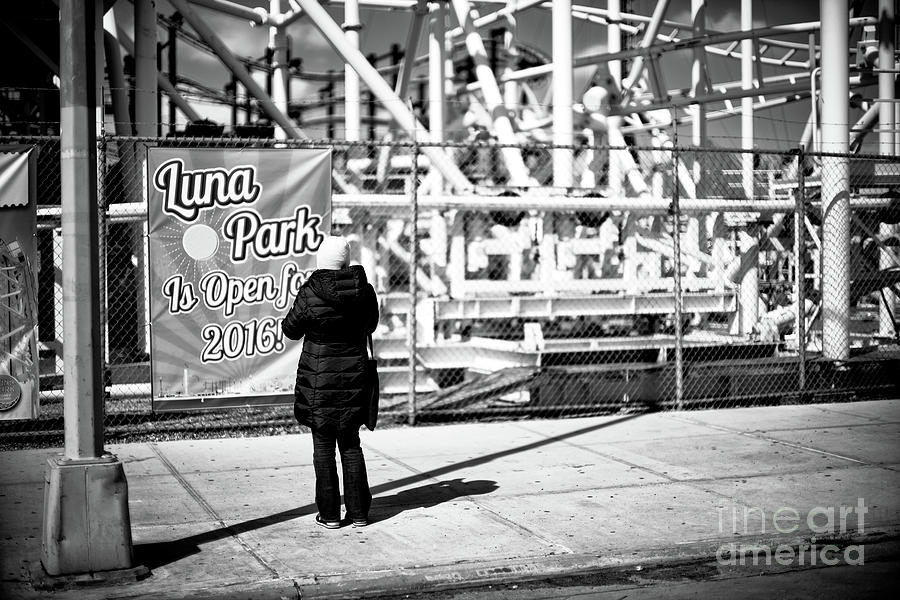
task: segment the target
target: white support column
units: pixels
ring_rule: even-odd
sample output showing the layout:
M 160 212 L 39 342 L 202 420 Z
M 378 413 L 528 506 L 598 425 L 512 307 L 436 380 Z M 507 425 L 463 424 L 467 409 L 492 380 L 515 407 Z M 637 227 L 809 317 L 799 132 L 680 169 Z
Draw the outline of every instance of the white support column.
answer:
M 515 15 L 518 4 L 518 0 L 507 0 L 507 7 L 509 14 L 506 20 L 507 24 L 504 39 L 504 48 L 507 54 L 508 59 L 503 72 L 504 77 L 511 75 L 517 67 L 518 51 L 515 44 L 517 33 L 517 23 Z M 505 105 L 508 110 L 515 110 L 519 104 L 519 86 L 517 82 L 513 80 L 508 80 L 504 83 L 503 90 Z
M 446 98 L 444 92 L 446 54 L 444 41 L 446 33 L 446 6 L 440 2 L 431 13 L 428 42 L 429 56 L 429 85 L 428 89 L 429 97 L 429 127 L 431 134 L 431 141 L 437 143 L 443 142 L 444 138 Z
M 345 141 L 359 141 L 361 137 L 361 112 L 360 79 L 358 73 L 347 63 L 344 70 L 345 96 Z M 357 51 L 359 50 L 359 32 L 362 28 L 359 13 L 359 0 L 346 0 L 344 4 L 344 22 L 342 26 L 349 47 Z
M 895 115 L 894 104 L 890 101 L 895 99 L 895 73 L 883 72 L 878 74 L 878 98 L 883 101 L 879 103 L 879 152 L 884 155 L 893 155 L 895 144 Z M 894 49 L 894 0 L 879 0 L 879 50 L 878 69 L 883 70 L 895 70 Z M 879 298 L 879 335 L 887 337 L 894 335 L 894 322 L 897 317 L 898 304 L 896 295 L 888 287 L 884 292 L 884 299 Z M 887 249 L 881 249 L 879 255 L 879 269 L 886 269 L 896 265 L 895 259 Z M 896 233 L 896 225 L 881 223 L 879 227 L 879 235 L 883 239 Z
M 823 355 L 828 360 L 844 360 L 849 359 L 850 248 L 849 162 L 846 156 L 823 156 L 822 161 L 822 246 Z M 848 0 L 820 0 L 821 26 L 821 62 L 828 67 L 822 69 L 822 81 L 821 144 L 823 152 L 843 154 L 848 153 L 849 71 L 847 51 L 849 44 L 849 30 L 847 26 Z
M 474 62 L 476 75 L 479 82 L 486 106 L 493 117 L 494 132 L 501 144 L 517 144 L 517 139 L 508 114 L 505 109 L 498 83 L 490 67 L 481 35 L 474 23 L 478 16 L 467 0 L 452 0 L 458 22 L 465 32 L 465 40 L 466 46 Z M 518 148 L 508 147 L 501 149 L 500 153 L 510 173 L 510 184 L 515 185 L 529 185 L 532 181 Z
M 445 71 L 447 54 L 445 50 L 446 22 L 447 11 L 444 3 L 439 3 L 432 12 L 430 17 L 428 42 L 429 58 L 429 77 L 428 86 L 429 102 L 428 106 L 429 126 L 432 142 L 439 143 L 444 142 L 446 115 L 446 99 L 444 85 L 446 75 Z M 435 169 L 434 189 L 441 193 L 444 188 L 444 181 L 439 171 Z
M 741 99 L 741 118 L 742 150 L 752 150 L 754 142 L 753 97 L 748 96 Z M 753 88 L 753 40 L 748 38 L 741 41 L 741 65 L 742 89 L 748 90 Z M 742 154 L 742 179 L 745 197 L 750 198 L 753 193 L 753 154 Z M 741 31 L 750 31 L 753 27 L 753 19 L 752 10 L 753 0 L 741 0 Z
M 571 146 L 573 141 L 573 54 L 571 0 L 553 0 L 552 5 L 553 100 L 553 143 L 557 146 Z M 573 175 L 573 150 L 566 148 L 553 148 L 553 163 L 554 183 L 555 187 L 571 187 Z
M 444 142 L 446 114 L 446 100 L 444 89 L 446 58 L 445 46 L 447 10 L 444 3 L 438 3 L 430 14 L 428 43 L 429 71 L 428 91 L 429 97 L 428 107 L 429 125 L 432 141 L 436 143 Z M 432 266 L 432 280 L 436 279 L 447 272 L 449 246 L 447 218 L 440 210 L 433 210 L 430 231 L 433 247 L 430 258 Z M 444 192 L 444 179 L 435 168 L 434 175 L 433 193 L 439 196 Z
M 739 235 L 739 246 L 742 253 L 747 253 L 746 260 L 748 266 L 740 282 L 741 298 L 741 335 L 747 335 L 751 333 L 759 318 L 759 285 L 758 280 L 759 246 L 751 231 L 741 231 Z M 754 137 L 753 120 L 753 100 L 750 96 L 742 98 L 741 130 L 742 134 L 742 150 L 752 150 Z M 753 40 L 749 38 L 741 41 L 741 69 L 743 89 L 753 89 L 753 61 L 754 47 Z M 753 155 L 745 152 L 742 156 L 742 180 L 745 197 L 749 200 L 753 198 L 754 191 L 753 180 Z M 752 0 L 741 0 L 741 27 L 743 31 L 753 30 Z M 705 115 L 702 115 L 705 124 Z
M 614 53 L 621 51 L 621 0 L 607 0 L 608 12 L 607 41 L 607 52 Z M 610 75 L 614 81 L 617 89 L 621 90 L 622 82 L 622 61 L 618 59 L 609 61 L 608 66 Z
M 272 100 L 275 106 L 282 114 L 287 115 L 289 105 L 288 90 L 289 86 L 288 77 L 287 37 L 284 26 L 278 25 L 269 27 L 269 46 L 273 53 L 273 60 L 272 65 L 273 73 Z M 282 14 L 282 0 L 270 0 L 269 14 L 278 17 Z M 281 124 L 275 123 L 275 139 L 287 139 L 287 133 Z
M 466 253 L 466 214 L 461 210 L 455 210 L 453 214 L 450 234 L 449 251 L 449 258 L 447 270 L 451 298 L 462 298 L 465 279 L 467 258 Z

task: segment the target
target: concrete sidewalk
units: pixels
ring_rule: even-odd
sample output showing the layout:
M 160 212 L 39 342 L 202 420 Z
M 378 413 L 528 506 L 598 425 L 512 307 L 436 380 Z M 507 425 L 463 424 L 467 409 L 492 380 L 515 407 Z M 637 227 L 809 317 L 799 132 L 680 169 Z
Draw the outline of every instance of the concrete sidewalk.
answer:
M 310 435 L 129 444 L 108 447 L 126 464 L 136 559 L 153 573 L 143 581 L 54 592 L 56 598 L 205 597 L 348 597 L 581 572 L 625 565 L 713 557 L 731 543 L 799 544 L 813 536 L 863 545 L 900 534 L 900 400 L 549 420 L 388 429 L 362 433 L 374 499 L 369 528 L 331 531 L 315 526 Z M 52 450 L 0 452 L 0 595 L 4 597 L 47 597 L 27 585 L 27 569 L 39 561 L 45 462 Z M 779 508 L 783 531 L 795 523 L 800 529 L 779 534 L 772 522 Z M 840 531 L 840 510 L 853 507 Z M 857 515 L 861 501 L 867 510 L 861 526 Z

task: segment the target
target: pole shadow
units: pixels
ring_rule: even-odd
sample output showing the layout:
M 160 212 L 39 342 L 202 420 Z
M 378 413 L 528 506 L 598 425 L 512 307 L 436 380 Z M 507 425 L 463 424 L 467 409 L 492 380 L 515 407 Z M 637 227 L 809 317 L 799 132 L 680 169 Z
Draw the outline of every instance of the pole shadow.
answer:
M 642 415 L 631 414 L 525 444 L 445 466 L 371 487 L 373 498 L 372 512 L 373 522 L 390 519 L 404 511 L 414 508 L 428 508 L 460 497 L 490 493 L 500 487 L 496 482 L 487 480 L 465 481 L 459 478 L 448 481 L 433 482 L 408 490 L 402 490 L 390 496 L 378 496 L 383 493 L 417 483 L 442 477 L 452 472 L 488 463 L 508 456 L 546 446 L 628 421 Z M 170 541 L 134 545 L 135 564 L 142 564 L 152 569 L 176 562 L 184 558 L 201 552 L 201 545 L 231 537 L 237 538 L 241 534 L 301 517 L 317 513 L 315 503 L 302 506 L 231 525 L 216 517 L 221 527 L 205 532 Z M 194 496 L 197 491 L 190 490 Z

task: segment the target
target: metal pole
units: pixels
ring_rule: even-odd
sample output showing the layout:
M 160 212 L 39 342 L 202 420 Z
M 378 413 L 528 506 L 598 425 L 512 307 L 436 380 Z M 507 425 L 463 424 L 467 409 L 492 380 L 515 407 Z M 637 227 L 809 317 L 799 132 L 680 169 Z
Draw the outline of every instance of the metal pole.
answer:
M 675 317 L 675 370 L 676 408 L 680 410 L 683 408 L 684 389 L 683 376 L 683 316 L 682 293 L 681 258 L 680 207 L 680 194 L 678 176 L 679 160 L 677 142 L 677 128 L 674 135 L 673 158 L 673 165 L 674 173 L 671 211 L 673 216 L 674 283 Z
M 106 57 L 106 62 L 110 85 L 110 91 L 114 117 L 115 133 L 120 136 L 133 134 L 128 108 L 128 92 L 125 81 L 123 69 L 123 62 L 117 32 L 115 17 L 115 11 L 111 9 L 103 17 L 104 27 L 106 31 L 104 38 L 104 46 Z
M 346 64 L 344 70 L 345 120 L 345 129 L 344 136 L 346 141 L 359 141 L 361 137 L 361 112 L 360 77 L 350 64 Z M 356 51 L 359 51 L 359 32 L 362 28 L 359 15 L 359 0 L 346 0 L 344 7 L 344 21 L 342 28 L 349 47 Z
M 891 102 L 895 97 L 895 73 L 881 72 L 878 76 L 878 98 L 883 101 L 879 103 L 879 153 L 888 156 L 894 155 L 895 125 L 895 110 Z M 894 25 L 895 13 L 894 0 L 879 0 L 879 50 L 878 67 L 882 70 L 894 70 Z M 894 332 L 894 317 L 897 307 L 897 297 L 891 289 L 884 289 L 879 307 L 879 335 L 885 337 L 892 336 Z M 879 255 L 879 269 L 889 269 L 894 263 L 890 252 L 881 249 Z M 897 230 L 896 225 L 881 223 L 879 227 L 879 234 L 882 239 L 890 238 Z
M 754 139 L 753 98 L 748 96 L 741 99 L 741 117 L 742 149 L 748 151 L 753 149 Z M 748 90 L 753 88 L 753 40 L 749 38 L 741 41 L 741 77 L 742 89 Z M 753 197 L 753 155 L 746 151 L 742 156 L 742 178 L 745 197 L 749 199 Z M 746 31 L 752 30 L 753 26 L 752 13 L 753 0 L 741 0 L 741 30 Z
M 447 13 L 445 4 L 439 3 L 432 12 L 430 21 L 428 42 L 429 50 L 429 78 L 428 87 L 429 101 L 428 105 L 429 125 L 432 142 L 439 143 L 443 142 L 446 117 L 446 97 L 444 88 L 446 60 L 446 48 L 445 44 L 446 30 L 446 17 Z M 439 171 L 435 170 L 436 180 L 432 189 L 442 193 L 444 187 L 444 180 Z
M 172 18 L 173 22 L 168 28 L 167 54 L 168 64 L 168 79 L 173 88 L 177 85 L 177 34 L 179 26 L 176 22 L 176 15 L 180 21 L 180 16 L 177 12 Z M 176 130 L 177 120 L 176 104 L 172 96 L 169 96 L 168 103 L 169 133 L 174 134 Z
M 157 83 L 158 65 L 157 61 L 156 8 L 154 0 L 136 0 L 134 4 L 135 35 L 134 46 L 135 68 L 135 90 L 134 131 L 137 136 L 157 136 L 156 122 L 157 118 Z M 148 321 L 146 317 L 149 313 L 149 300 L 143 285 L 138 285 L 136 292 L 136 297 L 139 319 L 137 330 L 137 343 L 142 350 L 149 350 L 149 340 L 146 334 Z M 134 253 L 137 258 L 137 273 L 142 274 L 146 273 L 149 267 L 146 253 L 146 223 L 135 227 L 133 241 Z M 135 167 L 141 164 L 142 157 L 135 155 Z M 135 190 L 135 194 L 141 194 L 140 190 Z
M 801 394 L 805 391 L 806 377 L 806 286 L 805 253 L 805 177 L 803 166 L 805 159 L 805 147 L 801 144 L 798 154 L 798 188 L 796 194 L 796 207 L 794 217 L 794 239 L 795 283 L 795 299 L 797 307 L 795 333 L 797 340 L 798 362 L 798 387 Z
M 608 12 L 607 41 L 607 48 L 608 52 L 613 53 L 621 51 L 621 0 L 607 0 Z M 617 59 L 608 62 L 608 67 L 610 75 L 614 82 L 617 89 L 621 89 L 622 83 L 622 61 Z
M 418 288 L 417 275 L 418 253 L 418 163 L 419 145 L 415 143 L 412 149 L 412 165 L 410 187 L 410 216 L 411 220 L 410 239 L 409 287 L 410 303 L 407 327 L 407 338 L 410 351 L 409 362 L 408 418 L 408 422 L 411 426 L 416 422 L 417 346 L 417 310 Z
M 507 76 L 513 73 L 517 67 L 517 62 L 519 55 L 518 49 L 516 45 L 517 25 L 515 14 L 518 4 L 518 0 L 507 0 L 506 7 L 510 13 L 506 20 L 507 22 L 504 35 L 504 49 L 506 53 L 506 63 L 503 70 L 503 76 Z M 508 110 L 514 110 L 519 104 L 519 86 L 517 82 L 507 80 L 503 87 L 503 93 L 505 105 Z
M 822 17 L 822 64 L 828 66 L 822 70 L 822 88 L 821 139 L 822 151 L 836 154 L 822 157 L 822 202 L 823 206 L 822 243 L 823 348 L 825 358 L 837 361 L 849 359 L 850 265 L 849 259 L 850 251 L 849 162 L 847 155 L 848 150 L 849 74 L 847 51 L 849 44 L 849 31 L 847 26 L 848 0 L 820 0 L 820 10 Z
M 102 73 L 98 50 L 102 45 L 102 0 L 60 0 L 60 52 L 61 197 L 63 314 L 65 322 L 63 341 L 64 363 L 64 410 L 65 454 L 49 457 L 45 482 L 41 561 L 45 570 L 51 575 L 97 572 L 131 567 L 132 555 L 127 483 L 121 460 L 103 452 L 103 387 L 101 353 L 100 288 L 97 141 L 98 72 Z
M 156 134 L 157 71 L 157 58 L 156 9 L 154 0 L 135 0 L 134 5 L 135 33 L 134 53 L 135 65 L 135 131 L 138 136 L 152 136 Z
M 275 108 L 282 114 L 287 115 L 289 106 L 288 82 L 289 84 L 287 36 L 284 27 L 280 25 L 269 27 L 269 42 L 272 58 L 271 72 L 272 88 L 272 98 Z M 270 0 L 270 15 L 280 16 L 282 12 L 282 0 Z M 284 139 L 288 137 L 283 126 L 276 124 L 274 135 L 276 139 Z
M 573 54 L 571 0 L 555 0 L 552 4 L 552 32 L 553 74 L 553 142 L 557 147 L 553 149 L 553 163 L 554 183 L 555 187 L 571 187 L 573 183 L 573 151 L 570 147 L 563 148 L 558 146 L 572 146 L 574 124 L 573 115 Z
M 746 230 L 739 233 L 740 247 L 742 254 L 750 255 L 742 262 L 749 264 L 740 281 L 741 320 L 739 330 L 740 334 L 745 336 L 751 333 L 759 318 L 759 287 L 758 278 L 759 244 L 754 234 L 756 227 L 751 223 Z M 752 150 L 754 141 L 753 116 L 753 99 L 749 96 L 742 99 L 741 127 L 742 131 L 742 148 L 746 151 Z M 743 89 L 753 89 L 753 41 L 749 38 L 741 41 L 741 68 Z M 754 196 L 753 173 L 753 154 L 745 151 L 742 155 L 742 179 L 745 197 L 750 201 Z M 752 0 L 741 0 L 741 26 L 744 31 L 753 30 L 752 13 Z M 701 113 L 697 117 L 706 124 L 706 115 Z M 705 196 L 698 181 L 698 196 Z M 705 139 L 706 132 L 704 125 L 702 135 Z M 705 55 L 705 48 L 698 49 Z
M 89 20 L 95 3 L 70 1 L 62 3 L 72 21 L 62 23 L 61 37 L 67 51 L 61 54 L 61 184 L 63 261 L 64 368 L 65 456 L 74 460 L 99 457 L 102 452 L 102 408 L 103 388 L 100 350 L 99 317 L 99 278 L 97 180 L 97 154 L 94 110 L 97 104 L 95 65 Z
M 103 352 L 102 365 L 108 365 L 110 361 L 109 344 L 109 326 L 108 269 L 108 204 L 106 184 L 108 172 L 107 149 L 107 143 L 105 131 L 101 131 L 101 137 L 97 140 L 98 156 L 98 167 L 97 174 L 99 234 L 99 278 L 100 318 L 101 345 Z

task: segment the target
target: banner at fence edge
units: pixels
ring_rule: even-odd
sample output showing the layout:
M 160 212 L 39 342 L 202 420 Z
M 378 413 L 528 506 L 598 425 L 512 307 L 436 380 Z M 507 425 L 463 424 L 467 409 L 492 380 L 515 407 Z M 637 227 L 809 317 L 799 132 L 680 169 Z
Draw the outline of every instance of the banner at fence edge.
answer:
M 22 144 L 0 145 L 0 216 L 0 264 L 10 267 L 9 276 L 0 279 L 0 420 L 36 419 L 40 411 L 39 394 L 40 380 L 37 341 L 37 278 L 38 260 L 36 230 L 37 200 L 36 195 L 37 146 Z
M 331 148 L 195 149 L 147 148 L 148 246 L 150 281 L 151 394 L 153 411 L 283 404 L 292 392 L 300 344 L 284 343 L 279 325 L 300 284 L 315 266 L 314 252 L 331 227 Z M 204 171 L 225 193 L 216 198 L 201 198 L 201 203 L 181 202 L 164 187 L 176 175 L 200 176 Z M 193 278 L 185 278 L 163 290 L 173 277 L 161 278 L 161 263 L 172 265 L 173 255 L 187 269 L 193 268 Z M 234 302 L 216 291 L 241 287 L 241 298 Z M 268 242 L 255 243 L 248 227 L 258 232 L 267 227 Z M 186 234 L 192 226 L 208 239 L 205 246 Z M 225 350 L 224 343 L 241 330 L 244 341 Z M 209 353 L 211 339 L 199 339 L 211 331 L 219 354 Z M 264 290 L 261 296 L 244 297 L 248 286 Z M 288 246 L 279 247 L 276 232 L 287 232 L 282 242 L 290 239 Z M 188 339 L 196 355 L 187 357 L 182 351 Z M 189 317 L 179 324 L 175 317 Z M 160 258 L 163 250 L 172 256 Z M 186 295 L 188 304 L 178 304 Z M 192 334 L 185 324 L 195 326 Z M 265 347 L 256 343 L 265 338 Z

